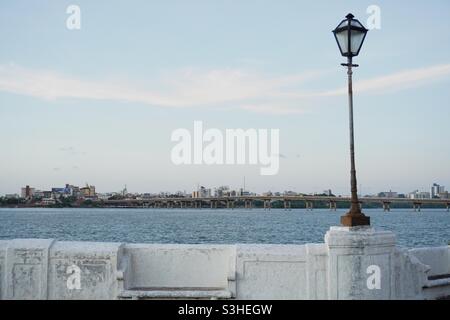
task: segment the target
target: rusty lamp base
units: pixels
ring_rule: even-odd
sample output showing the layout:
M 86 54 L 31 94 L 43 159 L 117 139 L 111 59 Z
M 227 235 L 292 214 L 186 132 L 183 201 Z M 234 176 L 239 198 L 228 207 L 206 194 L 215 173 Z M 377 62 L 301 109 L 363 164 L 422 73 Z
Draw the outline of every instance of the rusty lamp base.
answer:
M 347 227 L 364 226 L 369 226 L 370 224 L 370 217 L 366 216 L 362 213 L 358 214 L 347 213 L 346 215 L 342 216 L 341 217 L 341 223 L 342 225 Z

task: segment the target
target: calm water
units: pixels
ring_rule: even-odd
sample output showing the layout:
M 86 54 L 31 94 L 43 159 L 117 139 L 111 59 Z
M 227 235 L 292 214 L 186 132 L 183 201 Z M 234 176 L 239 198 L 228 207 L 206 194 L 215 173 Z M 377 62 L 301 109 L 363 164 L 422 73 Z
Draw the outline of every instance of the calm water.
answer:
M 231 210 L 221 209 L 214 210 L 204 209 L 200 210 L 178 209 L 9 209 L 1 208 L 0 213 L 0 239 L 27 238 L 52 238 L 60 240 L 129 242 L 140 243 L 267 243 L 280 244 L 298 244 L 323 242 L 323 236 L 330 226 L 339 224 L 339 217 L 346 212 L 342 209 L 334 212 L 324 209 L 316 209 L 312 212 L 297 208 L 291 211 L 277 210 L 265 211 L 261 209 L 246 210 L 240 209 Z M 395 209 L 388 214 L 376 209 L 369 209 L 364 211 L 371 216 L 373 226 L 379 229 L 394 231 L 397 235 L 399 244 L 406 247 L 436 246 L 449 244 L 450 239 L 450 214 L 444 210 L 423 210 L 420 214 L 409 210 Z

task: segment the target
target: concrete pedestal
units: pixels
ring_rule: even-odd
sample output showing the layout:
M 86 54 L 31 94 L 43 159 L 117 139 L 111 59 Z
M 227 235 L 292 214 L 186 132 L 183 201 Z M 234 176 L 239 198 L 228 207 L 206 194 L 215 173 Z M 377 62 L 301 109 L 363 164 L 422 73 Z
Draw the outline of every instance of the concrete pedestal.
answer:
M 325 236 L 325 240 L 328 250 L 328 299 L 392 299 L 394 294 L 392 290 L 395 281 L 394 274 L 395 236 L 392 232 L 384 231 L 377 231 L 370 227 L 331 227 Z

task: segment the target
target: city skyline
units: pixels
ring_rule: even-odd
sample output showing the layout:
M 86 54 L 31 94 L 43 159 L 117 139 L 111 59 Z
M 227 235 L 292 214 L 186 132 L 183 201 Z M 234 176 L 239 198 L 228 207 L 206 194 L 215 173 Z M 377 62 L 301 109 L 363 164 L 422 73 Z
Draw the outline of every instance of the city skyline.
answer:
M 286 190 L 267 190 L 263 192 L 256 192 L 245 187 L 245 180 L 244 185 L 240 187 L 226 185 L 206 186 L 199 184 L 195 188 L 188 190 L 162 190 L 155 192 L 139 192 L 129 191 L 126 184 L 123 189 L 117 191 L 107 190 L 96 191 L 96 187 L 86 182 L 84 188 L 73 184 L 66 183 L 64 187 L 59 186 L 43 187 L 45 188 L 27 185 L 21 188 L 21 193 L 12 193 L 0 195 L 6 197 L 13 197 L 28 198 L 35 197 L 37 193 L 41 194 L 50 193 L 50 196 L 46 196 L 40 195 L 41 198 L 50 198 L 58 194 L 74 195 L 73 194 L 75 188 L 79 194 L 90 198 L 99 195 L 111 195 L 136 196 L 140 195 L 163 196 L 179 195 L 197 197 L 209 197 L 216 196 L 222 191 L 231 192 L 242 195 L 247 194 L 263 195 L 266 194 L 286 194 L 290 193 L 297 194 L 306 194 L 313 195 L 324 194 L 338 196 L 349 196 L 349 194 L 343 194 L 335 193 L 330 189 L 325 189 L 320 192 L 297 191 L 285 189 Z M 415 199 L 438 198 L 449 199 L 449 193 L 444 186 L 433 182 L 427 191 L 416 189 L 405 192 L 391 189 L 367 194 L 360 193 L 361 196 L 375 196 L 389 198 L 405 197 Z
M 326 5 L 284 0 L 281 5 L 263 1 L 232 4 L 222 1 L 211 3 L 205 1 L 156 3 L 143 1 L 133 3 L 76 1 L 81 9 L 81 30 L 67 30 L 66 25 L 68 1 L 52 2 L 13 1 L 0 4 L 0 35 L 4 50 L 0 50 L 0 107 L 2 146 L 0 162 L 0 194 L 15 193 L 23 186 L 64 185 L 67 181 L 94 182 L 98 190 L 120 190 L 125 183 L 132 192 L 158 192 L 162 190 L 192 190 L 197 184 L 242 186 L 242 177 L 246 175 L 248 189 L 260 192 L 271 190 L 286 190 L 315 192 L 330 189 L 339 194 L 349 194 L 348 134 L 344 68 L 331 31 L 350 10 L 365 24 L 368 17 L 366 10 L 372 3 L 368 1 L 337 1 Z M 381 29 L 370 30 L 361 55 L 354 60 L 361 66 L 354 71 L 355 91 L 356 154 L 359 194 L 369 194 L 390 190 L 428 190 L 433 182 L 450 185 L 450 148 L 449 107 L 450 62 L 448 55 L 450 43 L 433 39 L 427 35 L 434 30 L 444 34 L 450 31 L 448 23 L 450 4 L 446 1 L 435 1 L 433 7 L 421 2 L 411 6 L 408 1 L 378 1 L 381 12 Z M 178 128 L 192 128 L 195 120 L 202 120 L 207 128 L 272 128 L 280 130 L 280 170 L 276 176 L 261 176 L 257 165 L 175 165 L 170 161 L 171 133 Z M 425 16 L 433 16 L 426 24 L 418 23 Z

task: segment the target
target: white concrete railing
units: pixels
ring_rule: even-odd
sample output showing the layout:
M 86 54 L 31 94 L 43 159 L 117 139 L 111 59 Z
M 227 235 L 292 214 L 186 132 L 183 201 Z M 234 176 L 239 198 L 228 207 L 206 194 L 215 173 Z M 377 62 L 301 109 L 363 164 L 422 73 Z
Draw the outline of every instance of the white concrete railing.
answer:
M 51 240 L 23 239 L 0 241 L 0 299 L 156 299 L 162 298 L 229 299 L 433 299 L 450 295 L 450 256 L 449 247 L 427 248 L 407 250 L 396 247 L 394 234 L 367 228 L 352 229 L 333 226 L 327 233 L 323 244 L 292 245 L 184 245 L 134 244 L 56 241 Z

